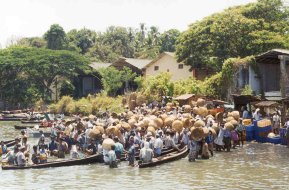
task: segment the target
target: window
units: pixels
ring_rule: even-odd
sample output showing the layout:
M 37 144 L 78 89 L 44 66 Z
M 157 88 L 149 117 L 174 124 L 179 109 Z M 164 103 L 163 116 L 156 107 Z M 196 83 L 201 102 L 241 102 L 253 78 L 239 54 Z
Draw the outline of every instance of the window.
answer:
M 183 69 L 183 64 L 179 64 L 178 67 L 179 69 Z
M 159 66 L 155 66 L 154 69 L 155 71 L 159 70 Z

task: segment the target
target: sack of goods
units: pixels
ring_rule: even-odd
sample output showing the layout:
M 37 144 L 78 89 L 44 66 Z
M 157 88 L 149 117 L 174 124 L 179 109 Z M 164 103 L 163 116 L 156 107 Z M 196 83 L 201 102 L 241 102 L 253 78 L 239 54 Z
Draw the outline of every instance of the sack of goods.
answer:
M 183 129 L 183 122 L 179 120 L 175 120 L 172 124 L 172 129 L 177 132 L 180 133 Z
M 231 122 L 229 122 L 225 123 L 225 127 L 224 125 L 225 129 L 232 131 L 233 129 L 234 131 L 234 127 Z
M 95 128 L 91 129 L 88 136 L 90 137 L 88 138 L 93 138 L 91 139 L 97 138 L 98 134 L 99 136 L 100 134 L 101 133 L 99 129 Z
M 104 140 L 102 145 L 103 149 L 107 150 L 111 150 L 111 146 L 115 144 L 113 140 L 109 138 L 108 138 L 104 139 Z
M 257 122 L 257 124 L 258 127 L 264 127 L 271 126 L 272 125 L 271 120 L 267 119 L 264 119 Z
M 243 119 L 242 124 L 245 126 L 251 125 L 252 124 L 252 120 L 250 119 Z
M 40 154 L 40 160 L 42 161 L 47 160 L 47 154 L 43 153 L 44 154 Z
M 193 127 L 192 126 L 191 131 L 190 139 L 198 141 L 202 139 L 204 136 L 205 135 L 204 132 L 203 128 L 199 127 Z

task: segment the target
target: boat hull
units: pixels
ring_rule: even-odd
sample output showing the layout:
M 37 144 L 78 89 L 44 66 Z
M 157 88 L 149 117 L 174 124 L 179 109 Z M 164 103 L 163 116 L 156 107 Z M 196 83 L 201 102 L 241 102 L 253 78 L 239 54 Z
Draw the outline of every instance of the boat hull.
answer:
M 176 151 L 166 154 L 157 158 L 151 162 L 147 163 L 143 163 L 139 164 L 139 168 L 143 168 L 152 167 L 166 163 L 178 160 L 183 158 L 187 156 L 188 154 L 188 150 L 187 145 L 180 150 L 180 152 Z
M 45 168 L 58 167 L 69 166 L 80 165 L 84 165 L 94 163 L 103 163 L 103 155 L 99 154 L 96 154 L 82 159 L 66 160 L 60 161 L 50 162 L 42 164 L 33 165 L 20 167 L 21 166 L 2 166 L 2 170 L 15 170 L 32 169 L 38 169 Z

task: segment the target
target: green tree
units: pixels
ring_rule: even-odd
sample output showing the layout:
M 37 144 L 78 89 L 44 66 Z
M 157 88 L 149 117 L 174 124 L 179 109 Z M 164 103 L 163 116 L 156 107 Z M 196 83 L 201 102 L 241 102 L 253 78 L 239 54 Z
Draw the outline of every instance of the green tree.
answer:
M 255 3 L 251 3 L 243 6 L 232 7 L 220 13 L 214 14 L 190 25 L 189 29 L 180 35 L 176 48 L 176 54 L 179 61 L 183 61 L 186 63 L 195 67 L 209 68 L 215 70 L 220 70 L 224 61 L 231 57 L 245 57 L 251 55 L 255 55 L 273 48 L 286 48 L 289 46 L 288 39 L 288 18 L 289 20 L 288 8 L 283 5 L 281 0 L 259 0 Z
M 49 49 L 56 50 L 60 50 L 65 48 L 65 46 L 66 40 L 65 42 L 66 35 L 64 30 L 61 26 L 57 24 L 52 24 L 54 25 L 51 25 L 49 30 L 44 34 L 44 38 L 47 42 L 47 48 Z
M 84 28 L 78 31 L 75 29 L 72 30 L 67 33 L 67 36 L 68 42 L 74 44 L 76 47 L 80 48 L 82 54 L 85 54 L 89 49 L 90 48 L 94 45 L 96 38 L 96 34 L 94 31 Z
M 41 48 L 19 47 L 13 47 L 1 50 L 0 51 L 0 77 L 1 81 L 0 88 L 0 92 L 4 94 L 5 98 L 23 101 L 20 97 L 25 96 L 25 92 L 30 89 L 29 93 L 37 90 L 37 94 L 41 93 L 43 100 L 49 100 L 49 94 L 51 94 L 51 88 L 58 78 L 64 78 L 71 79 L 81 72 L 87 72 L 89 69 L 87 60 L 75 53 L 64 50 L 58 50 L 58 51 Z
M 61 85 L 60 92 L 60 97 L 65 96 L 73 96 L 75 90 L 75 86 L 68 80 L 64 80 Z
M 46 47 L 47 43 L 43 38 L 36 37 L 32 37 L 30 38 L 21 38 L 17 43 L 18 46 L 34 47 L 38 48 L 42 48 Z
M 180 35 L 181 34 L 179 30 L 175 29 L 171 29 L 167 31 L 166 30 L 163 34 L 162 32 L 160 39 L 161 37 L 161 47 L 160 52 L 164 52 L 166 51 L 171 52 L 175 52 L 175 46 L 177 39 Z
M 131 81 L 133 81 L 136 76 L 136 73 L 132 72 L 132 70 L 126 67 L 125 66 L 123 70 L 117 70 L 117 69 L 113 67 L 109 67 L 104 69 L 104 68 L 99 70 L 100 73 L 102 78 L 101 80 L 104 88 L 104 91 L 107 92 L 108 95 L 112 96 L 116 96 L 118 90 L 119 90 L 124 87 L 125 84 Z

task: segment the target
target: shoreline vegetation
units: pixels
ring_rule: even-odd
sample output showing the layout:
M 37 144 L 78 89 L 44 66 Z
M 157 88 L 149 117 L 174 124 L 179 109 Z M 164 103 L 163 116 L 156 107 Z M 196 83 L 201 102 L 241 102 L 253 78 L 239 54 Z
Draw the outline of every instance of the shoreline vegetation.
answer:
M 280 0 L 259 0 L 245 5 L 232 7 L 220 12 L 211 15 L 189 25 L 188 29 L 182 32 L 175 29 L 160 32 L 157 26 L 151 26 L 141 23 L 139 28 L 111 26 L 104 32 L 99 32 L 85 28 L 79 30 L 73 29 L 67 32 L 58 24 L 51 25 L 48 31 L 41 37 L 24 38 L 12 40 L 8 47 L 0 50 L 0 103 L 4 103 L 13 108 L 23 109 L 31 107 L 41 100 L 50 105 L 54 111 L 81 112 L 94 112 L 97 107 L 102 109 L 109 108 L 118 112 L 122 109 L 121 102 L 120 92 L 131 90 L 127 89 L 122 90 L 126 84 L 131 83 L 138 87 L 136 92 L 141 94 L 149 101 L 158 100 L 163 96 L 175 96 L 186 93 L 200 95 L 228 101 L 231 93 L 256 95 L 248 85 L 243 90 L 235 87 L 237 73 L 242 68 L 252 67 L 257 75 L 258 68 L 255 60 L 255 56 L 272 49 L 289 49 L 289 10 L 287 5 Z M 172 83 L 167 73 L 145 78 L 140 77 L 128 69 L 121 71 L 110 67 L 103 70 L 96 71 L 89 67 L 90 62 L 111 63 L 122 57 L 142 59 L 155 59 L 161 52 L 175 52 L 177 61 L 182 62 L 194 69 L 200 69 L 209 73 L 204 80 L 197 80 L 193 78 Z M 79 75 L 88 75 L 99 71 L 104 92 L 94 97 L 80 98 L 78 83 L 74 83 Z M 70 104 L 68 108 L 61 108 L 66 95 L 76 100 L 69 100 Z M 61 99 L 58 103 L 53 104 L 52 94 Z M 51 90 L 56 85 L 56 93 Z M 96 105 L 86 105 L 90 103 Z

